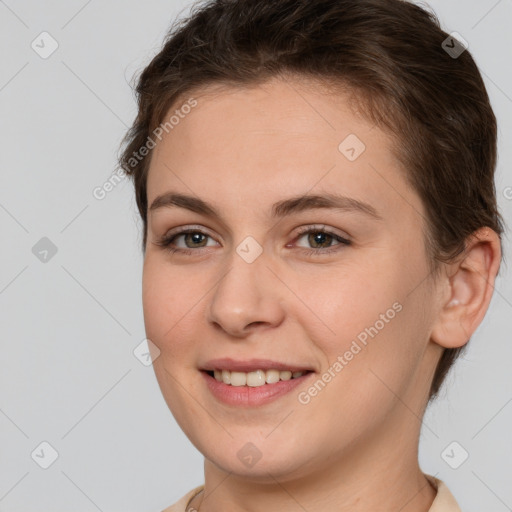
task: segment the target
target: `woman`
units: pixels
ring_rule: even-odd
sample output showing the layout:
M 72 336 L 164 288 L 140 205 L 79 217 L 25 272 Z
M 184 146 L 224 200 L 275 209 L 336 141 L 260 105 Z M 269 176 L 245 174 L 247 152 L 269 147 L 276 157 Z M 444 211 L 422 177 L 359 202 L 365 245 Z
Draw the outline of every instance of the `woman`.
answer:
M 143 309 L 147 336 L 161 353 L 153 364 L 162 393 L 178 424 L 204 457 L 205 482 L 165 511 L 304 510 L 434 512 L 461 510 L 443 481 L 422 472 L 417 460 L 421 419 L 451 366 L 481 322 L 489 305 L 501 259 L 502 219 L 497 208 L 493 179 L 496 160 L 496 121 L 480 74 L 465 44 L 441 30 L 434 15 L 403 0 L 254 0 L 212 0 L 195 9 L 171 30 L 161 51 L 142 72 L 137 87 L 139 111 L 120 158 L 123 169 L 133 178 L 144 231 Z

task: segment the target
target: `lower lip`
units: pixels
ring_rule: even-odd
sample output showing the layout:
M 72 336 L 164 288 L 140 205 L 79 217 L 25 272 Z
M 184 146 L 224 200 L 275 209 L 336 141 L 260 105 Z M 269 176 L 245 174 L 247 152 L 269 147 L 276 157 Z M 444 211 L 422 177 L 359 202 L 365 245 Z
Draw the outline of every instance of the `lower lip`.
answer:
M 266 404 L 275 400 L 289 393 L 308 379 L 315 372 L 310 372 L 300 377 L 291 379 L 286 381 L 279 381 L 275 383 L 255 387 L 245 386 L 231 386 L 217 380 L 204 371 L 201 372 L 211 393 L 220 401 L 229 405 L 253 407 Z

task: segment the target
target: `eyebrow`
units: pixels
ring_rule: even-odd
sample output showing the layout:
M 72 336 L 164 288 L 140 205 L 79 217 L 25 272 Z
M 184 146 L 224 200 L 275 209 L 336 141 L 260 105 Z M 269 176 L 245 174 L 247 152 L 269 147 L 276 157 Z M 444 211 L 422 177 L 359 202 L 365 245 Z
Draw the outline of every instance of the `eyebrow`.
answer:
M 281 218 L 296 213 L 312 209 L 332 209 L 344 212 L 356 212 L 364 214 L 377 220 L 383 220 L 382 217 L 372 205 L 356 199 L 341 195 L 332 193 L 323 193 L 320 195 L 302 195 L 293 197 L 276 202 L 272 205 L 271 214 L 272 218 Z M 156 197 L 149 207 L 149 212 L 166 207 L 180 207 L 205 216 L 212 217 L 221 218 L 221 216 L 215 207 L 211 204 L 199 198 L 179 193 L 168 192 Z

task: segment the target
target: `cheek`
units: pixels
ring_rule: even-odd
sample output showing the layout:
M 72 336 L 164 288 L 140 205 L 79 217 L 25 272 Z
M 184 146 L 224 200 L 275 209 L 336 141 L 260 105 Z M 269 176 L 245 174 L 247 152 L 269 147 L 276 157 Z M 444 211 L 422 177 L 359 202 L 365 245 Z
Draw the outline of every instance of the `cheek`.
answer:
M 171 350 L 176 356 L 176 352 L 186 347 L 190 350 L 190 343 L 186 343 L 188 331 L 190 337 L 191 328 L 190 324 L 203 295 L 197 291 L 200 287 L 194 285 L 195 277 L 189 273 L 179 272 L 178 268 L 173 268 L 168 264 L 159 261 L 158 257 L 146 256 L 143 271 L 142 294 L 144 320 L 147 337 L 153 341 L 164 354 Z
M 410 295 L 421 276 L 412 269 L 411 261 L 402 261 L 395 257 L 383 255 L 367 265 L 360 261 L 341 270 L 301 279 L 299 293 L 307 298 L 307 303 L 314 315 L 309 314 L 310 322 L 302 319 L 302 325 L 308 330 L 308 336 L 324 356 L 324 363 L 337 376 L 334 380 L 339 384 L 328 387 L 335 388 L 342 386 L 344 390 L 350 390 L 349 396 L 360 398 L 390 393 L 377 377 L 382 377 L 391 389 L 397 389 L 403 386 L 413 373 L 424 348 L 427 328 L 423 318 L 425 305 L 419 289 Z
M 355 262 L 354 263 L 328 272 L 309 273 L 295 280 L 297 284 L 297 297 L 303 297 L 309 309 L 308 318 L 312 319 L 309 329 L 312 339 L 324 339 L 322 343 L 331 356 L 336 356 L 349 349 L 352 341 L 357 338 L 363 343 L 367 339 L 389 330 L 389 324 L 398 322 L 401 298 L 401 283 L 397 282 L 396 271 L 388 267 L 385 263 L 367 265 Z

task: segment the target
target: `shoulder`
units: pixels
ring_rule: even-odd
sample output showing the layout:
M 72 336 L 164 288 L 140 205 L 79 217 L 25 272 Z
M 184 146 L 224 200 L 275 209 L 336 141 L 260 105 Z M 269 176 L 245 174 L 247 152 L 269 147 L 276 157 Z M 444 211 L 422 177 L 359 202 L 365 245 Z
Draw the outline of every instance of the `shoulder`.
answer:
M 204 485 L 200 485 L 190 491 L 174 504 L 163 510 L 160 512 L 186 512 L 186 508 L 190 500 L 204 488 Z
M 460 508 L 454 497 L 444 482 L 430 475 L 425 475 L 426 477 L 432 484 L 437 490 L 437 494 L 433 502 L 431 507 L 428 512 L 461 512 Z

